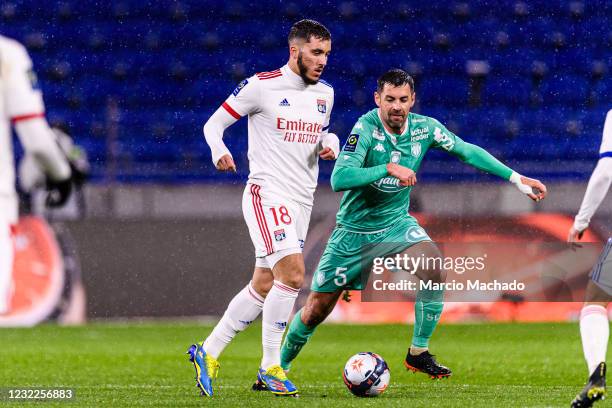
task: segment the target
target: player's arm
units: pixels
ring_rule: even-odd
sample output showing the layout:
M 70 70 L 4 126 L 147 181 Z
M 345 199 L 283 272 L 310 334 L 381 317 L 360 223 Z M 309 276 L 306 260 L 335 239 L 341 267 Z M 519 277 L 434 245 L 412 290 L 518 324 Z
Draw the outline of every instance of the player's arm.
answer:
M 600 152 L 600 158 L 589 180 L 585 194 L 579 211 L 575 218 L 574 223 L 568 234 L 568 242 L 574 242 L 581 238 L 583 233 L 588 227 L 591 219 L 594 214 L 607 194 L 612 182 L 612 110 L 608 112 L 604 127 L 603 137 Z
M 227 99 L 215 112 L 204 125 L 203 130 L 205 139 L 210 149 L 213 163 L 218 170 L 223 171 L 236 171 L 236 167 L 231 154 L 229 150 L 223 141 L 223 137 L 225 130 L 243 116 L 257 112 L 260 105 L 260 97 L 259 82 L 256 75 L 241 82 Z
M 45 111 L 41 93 L 37 86 L 36 76 L 33 72 L 31 61 L 24 48 L 16 45 L 11 54 L 3 62 L 3 73 L 6 77 L 3 93 L 4 102 L 9 116 L 17 134 L 27 154 L 31 155 L 47 177 L 48 190 L 47 205 L 55 207 L 63 205 L 67 200 L 71 191 L 71 171 L 67 159 L 61 151 L 45 118 Z
M 438 121 L 438 125 L 434 129 L 434 147 L 440 148 L 459 158 L 463 162 L 482 171 L 495 175 L 511 182 L 523 193 L 527 195 L 535 201 L 539 201 L 545 198 L 547 191 L 545 185 L 538 180 L 522 176 L 504 164 L 484 149 L 479 146 L 466 142 L 446 129 Z

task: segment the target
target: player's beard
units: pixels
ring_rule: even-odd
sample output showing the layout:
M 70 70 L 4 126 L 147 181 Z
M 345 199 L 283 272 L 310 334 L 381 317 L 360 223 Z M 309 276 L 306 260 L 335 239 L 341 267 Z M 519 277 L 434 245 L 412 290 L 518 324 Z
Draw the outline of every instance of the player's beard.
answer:
M 299 52 L 297 60 L 298 70 L 299 68 L 299 73 L 303 81 L 308 85 L 314 85 L 318 83 L 318 80 L 314 80 L 307 77 L 308 68 L 303 64 L 302 56 L 302 52 Z
M 401 121 L 401 123 L 396 122 L 391 120 L 391 113 L 393 112 L 387 112 L 387 117 L 385 121 L 387 126 L 395 132 L 395 133 L 400 134 L 406 122 L 406 115 L 404 115 L 404 120 Z

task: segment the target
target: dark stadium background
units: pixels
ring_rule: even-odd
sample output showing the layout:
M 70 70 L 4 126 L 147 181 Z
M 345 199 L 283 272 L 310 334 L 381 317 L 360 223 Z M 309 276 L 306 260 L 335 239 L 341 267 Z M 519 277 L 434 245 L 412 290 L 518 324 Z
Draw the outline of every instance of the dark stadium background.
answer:
M 245 119 L 228 130 L 225 138 L 238 164 L 238 175 L 217 175 L 202 135 L 202 125 L 242 79 L 260 71 L 274 70 L 287 62 L 286 36 L 293 21 L 309 17 L 324 23 L 332 32 L 332 54 L 323 77 L 335 87 L 335 101 L 330 128 L 344 141 L 355 120 L 374 106 L 372 98 L 376 77 L 389 68 L 402 67 L 416 78 L 417 102 L 414 111 L 437 118 L 465 140 L 479 144 L 523 174 L 542 179 L 550 187 L 550 198 L 537 206 L 520 196 L 510 185 L 472 170 L 446 154 L 431 151 L 424 164 L 414 195 L 414 208 L 430 216 L 506 218 L 537 211 L 575 215 L 597 157 L 605 114 L 612 106 L 612 4 L 608 1 L 501 1 L 402 1 L 288 2 L 272 1 L 244 2 L 188 1 L 65 1 L 59 2 L 5 1 L 0 4 L 0 32 L 27 45 L 43 90 L 49 122 L 65 124 L 76 141 L 86 149 L 92 165 L 92 182 L 85 188 L 86 216 L 78 220 L 68 211 L 63 217 L 73 234 L 81 259 L 90 317 L 219 315 L 233 293 L 247 281 L 253 266 L 253 250 L 240 212 L 241 190 L 247 174 Z M 339 196 L 328 188 L 331 164 L 323 163 L 313 218 L 308 263 L 311 274 L 333 222 Z M 601 208 L 595 230 L 601 237 L 609 232 L 610 199 Z

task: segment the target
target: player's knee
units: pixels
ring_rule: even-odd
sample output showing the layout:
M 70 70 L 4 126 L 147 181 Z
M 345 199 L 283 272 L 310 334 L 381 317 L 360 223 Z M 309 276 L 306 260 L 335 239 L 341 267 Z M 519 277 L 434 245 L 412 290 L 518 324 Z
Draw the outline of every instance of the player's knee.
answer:
M 251 284 L 253 288 L 261 297 L 265 298 L 272 287 L 273 285 L 273 279 L 259 279 L 257 280 L 253 280 Z
M 283 280 L 281 281 L 285 284 L 293 288 L 299 289 L 302 287 L 304 280 L 304 273 L 294 272 L 295 273 L 287 274 L 285 275 Z

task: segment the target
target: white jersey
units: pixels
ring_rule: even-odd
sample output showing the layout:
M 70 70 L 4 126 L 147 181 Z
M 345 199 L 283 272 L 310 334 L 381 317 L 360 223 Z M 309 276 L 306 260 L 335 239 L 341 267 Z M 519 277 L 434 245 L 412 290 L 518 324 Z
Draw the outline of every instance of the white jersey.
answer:
M 248 156 L 250 167 L 249 182 L 260 186 L 269 193 L 290 199 L 307 206 L 312 206 L 318 175 L 318 156 L 322 136 L 326 134 L 334 101 L 334 92 L 332 86 L 321 80 L 316 85 L 306 85 L 302 79 L 286 65 L 279 69 L 269 72 L 259 73 L 241 82 L 222 105 L 236 120 L 248 114 Z
M 599 161 L 590 178 L 579 212 L 575 217 L 574 228 L 580 232 L 587 228 L 593 215 L 607 194 L 612 182 L 612 109 L 607 114 L 605 122 L 599 154 Z
M 37 88 L 37 83 L 35 75 L 32 70 L 32 63 L 25 48 L 16 41 L 0 35 L 0 200 L 13 199 L 15 195 L 15 171 L 11 132 L 11 125 L 19 121 L 39 117 L 44 117 L 44 106 L 41 93 Z

